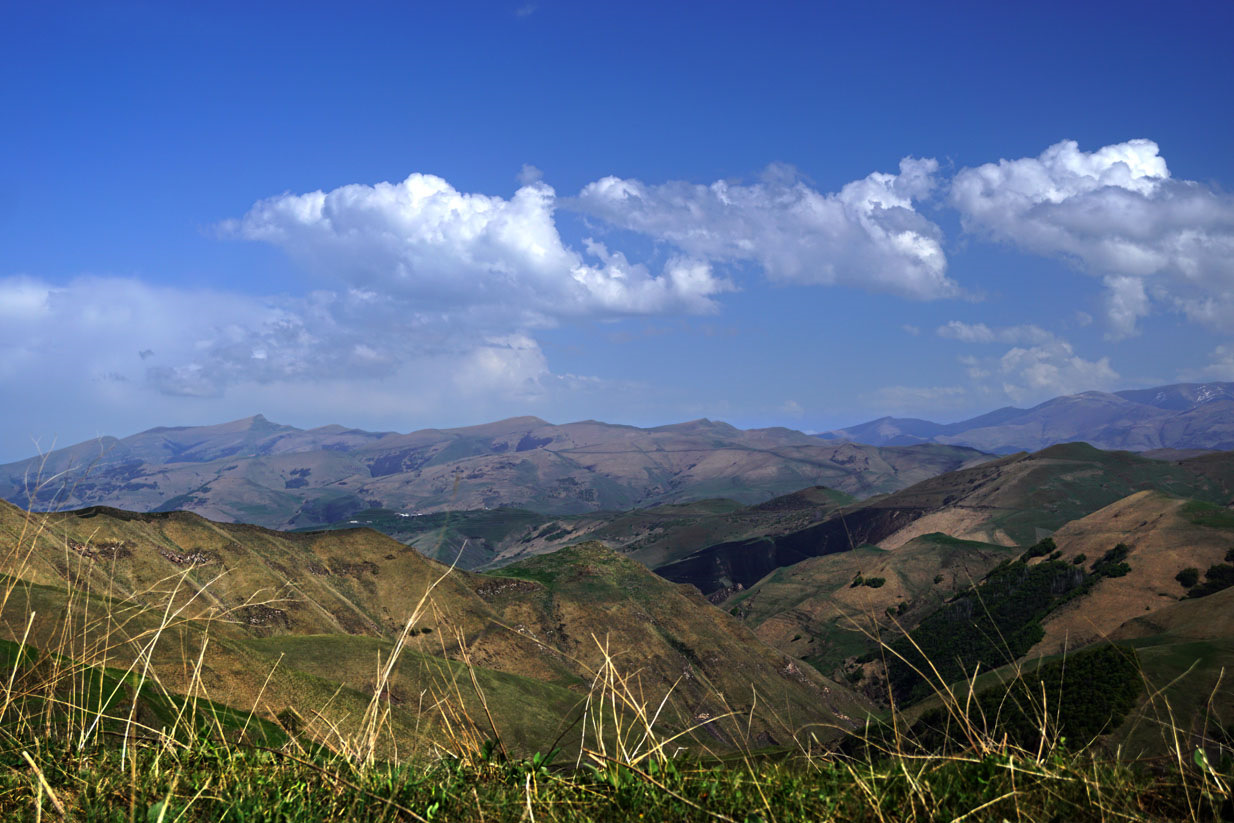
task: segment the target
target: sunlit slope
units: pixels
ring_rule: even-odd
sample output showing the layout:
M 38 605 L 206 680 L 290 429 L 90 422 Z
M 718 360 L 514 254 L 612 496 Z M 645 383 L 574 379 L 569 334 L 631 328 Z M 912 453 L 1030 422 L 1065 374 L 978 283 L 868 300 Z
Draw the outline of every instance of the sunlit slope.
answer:
M 1134 645 L 1148 690 L 1113 738 L 1144 750 L 1161 747 L 1160 731 L 1172 723 L 1200 734 L 1211 716 L 1228 718 L 1234 710 L 1234 693 L 1223 685 L 1223 671 L 1234 664 L 1234 513 L 1227 507 L 1142 490 L 1056 529 L 1051 538 L 1030 548 L 1006 547 L 961 540 L 937 533 L 917 537 L 891 549 L 869 546 L 809 559 L 774 572 L 723 603 L 769 644 L 804 658 L 828 674 L 884 700 L 889 682 L 902 705 L 926 698 L 937 688 L 910 676 L 896 656 L 919 646 L 932 663 L 921 669 L 958 684 L 971 672 L 999 670 L 977 683 L 980 691 L 1042 658 L 1051 660 L 1115 640 Z
M 762 645 L 747 629 L 691 592 L 662 580 L 638 564 L 596 544 L 572 548 L 492 577 L 450 570 L 386 536 L 365 529 L 313 534 L 291 534 L 209 521 L 188 513 L 136 514 L 100 508 L 32 518 L 6 504 L 0 508 L 0 541 L 33 549 L 7 559 L 4 571 L 56 591 L 110 593 L 154 608 L 170 602 L 182 618 L 213 622 L 235 653 L 211 661 L 212 687 L 235 692 L 226 702 L 247 700 L 280 655 L 298 673 L 362 696 L 375 685 L 379 652 L 387 651 L 419 601 L 435 582 L 393 685 L 401 695 L 416 695 L 432 685 L 429 679 L 470 660 L 493 684 L 492 704 L 517 715 L 522 702 L 545 697 L 539 710 L 560 718 L 564 695 L 585 696 L 608 655 L 656 701 L 669 694 L 666 708 L 683 728 L 701 715 L 714 719 L 729 710 L 751 713 L 750 733 L 765 741 L 786 741 L 803 725 L 818 724 L 831 728 L 861 714 L 863 701 L 786 656 Z M 201 644 L 186 640 L 162 664 L 181 673 Z M 52 637 L 60 609 L 35 608 L 41 632 Z M 737 745 L 734 734 L 716 727 L 705 734 L 716 743 Z M 20 635 L 24 610 L 6 618 L 9 637 Z M 305 692 L 316 702 L 324 691 Z
M 643 566 L 596 543 L 567 548 L 504 568 L 498 573 L 516 582 L 491 584 L 491 601 L 508 624 L 573 658 L 598 661 L 598 644 L 619 652 L 619 666 L 639 669 L 644 684 L 677 683 L 676 690 L 696 718 L 733 711 L 748 712 L 755 706 L 755 694 L 781 715 L 788 728 L 800 728 L 821 711 L 845 725 L 860 717 L 865 704 L 806 665 L 761 643 L 745 625 L 706 603 L 691 587 L 677 586 L 647 573 Z M 478 659 L 489 660 L 492 653 L 477 643 Z M 771 729 L 769 733 L 782 743 L 783 736 Z
M 391 653 L 393 642 L 380 638 L 340 634 L 263 636 L 244 620 L 222 615 L 215 619 L 171 617 L 154 596 L 147 607 L 63 587 L 18 583 L 0 609 L 5 638 L 19 640 L 46 653 L 142 678 L 154 688 L 171 694 L 204 697 L 244 713 L 251 710 L 268 719 L 292 709 L 302 720 L 304 730 L 313 737 L 331 744 L 354 732 L 375 694 L 382 660 Z M 454 710 L 472 718 L 483 718 L 485 701 L 501 719 L 501 738 L 515 751 L 533 751 L 544 746 L 546 737 L 564 729 L 583 701 L 578 688 L 572 689 L 481 667 L 468 668 L 458 661 L 424 651 L 408 650 L 403 655 L 382 697 L 387 698 L 389 734 L 382 735 L 383 752 L 433 752 L 430 741 L 454 734 L 442 701 L 449 701 Z M 139 706 L 137 722 L 160 724 Z M 492 736 L 491 730 L 480 728 L 480 739 Z
M 1195 568 L 1201 572 L 1225 562 L 1225 556 L 1234 546 L 1234 516 L 1219 508 L 1227 523 L 1203 516 L 1213 510 L 1192 502 L 1152 492 L 1139 492 L 1071 523 L 1056 532 L 1054 539 L 1065 561 L 1082 556 L 1089 565 L 1120 544 L 1128 548 L 1124 562 L 1130 567 L 1124 575 L 1102 578 L 1085 597 L 1061 608 L 1044 621 L 1045 636 L 1033 653 L 1053 653 L 1067 647 L 1075 647 L 1117 634 L 1127 636 L 1120 628 L 1129 621 L 1152 621 L 1158 610 L 1181 607 L 1188 590 L 1175 578 L 1182 569 Z M 1207 637 L 1233 637 L 1229 618 L 1214 614 Z M 1219 602 L 1206 597 L 1187 602 L 1187 612 L 1210 610 Z

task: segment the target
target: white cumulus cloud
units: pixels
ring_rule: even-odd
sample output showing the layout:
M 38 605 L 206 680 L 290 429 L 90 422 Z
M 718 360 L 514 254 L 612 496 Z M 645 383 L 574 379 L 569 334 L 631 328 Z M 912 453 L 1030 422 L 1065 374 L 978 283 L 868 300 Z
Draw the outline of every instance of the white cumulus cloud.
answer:
M 965 229 L 1015 245 L 1034 254 L 1065 257 L 1102 278 L 1107 288 L 1107 317 L 1114 337 L 1133 333 L 1138 319 L 1149 313 L 1154 296 L 1203 320 L 1206 301 L 1234 290 L 1234 198 L 1201 183 L 1172 178 L 1155 141 L 1138 139 L 1086 152 L 1070 139 L 1053 145 L 1037 157 L 1005 160 L 959 171 L 952 182 L 949 201 L 961 214 Z
M 651 185 L 638 180 L 607 177 L 585 186 L 573 203 L 580 209 L 623 229 L 638 232 L 674 246 L 691 257 L 713 261 L 749 261 L 758 264 L 772 280 L 809 284 L 841 284 L 923 299 L 959 296 L 960 288 L 948 275 L 940 228 L 917 211 L 914 205 L 933 191 L 938 164 L 934 159 L 904 158 L 898 174 L 875 173 L 846 185 L 837 193 L 820 193 L 782 168 L 771 168 L 760 182 L 741 184 L 718 181 L 707 186 L 679 181 Z
M 258 202 L 243 218 L 226 223 L 224 228 L 245 238 L 275 244 L 310 269 L 355 287 L 410 301 L 425 309 L 488 306 L 523 316 L 520 325 L 558 317 L 606 314 L 700 313 L 716 310 L 713 296 L 731 287 L 701 261 L 674 257 L 659 275 L 617 253 L 588 258 L 564 243 L 555 224 L 556 194 L 551 187 L 535 179 L 524 184 L 511 198 L 460 192 L 440 177 L 414 173 L 401 182 L 343 186 L 331 191 L 281 195 Z

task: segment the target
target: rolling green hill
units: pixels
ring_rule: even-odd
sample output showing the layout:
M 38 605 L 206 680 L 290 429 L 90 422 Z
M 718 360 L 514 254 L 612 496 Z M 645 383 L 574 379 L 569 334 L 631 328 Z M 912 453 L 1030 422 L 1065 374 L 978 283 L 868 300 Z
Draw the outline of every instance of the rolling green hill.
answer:
M 903 708 L 925 699 L 918 712 L 939 704 L 932 694 L 944 680 L 966 694 L 965 675 L 986 670 L 974 687 L 979 692 L 1014 680 L 1022 669 L 1044 660 L 1065 663 L 1067 656 L 1117 640 L 1133 647 L 1145 682 L 1133 709 L 1112 733 L 1112 739 L 1141 753 L 1162 751 L 1162 731 L 1177 727 L 1198 738 L 1218 734 L 1234 720 L 1234 693 L 1224 686 L 1224 674 L 1234 662 L 1234 629 L 1230 597 L 1234 595 L 1234 516 L 1228 508 L 1140 490 L 1056 529 L 1051 538 L 1027 550 L 963 540 L 937 533 L 917 536 L 892 548 L 867 547 L 808 559 L 775 571 L 723 603 L 767 643 L 810 662 L 824 672 L 885 702 L 889 685 Z

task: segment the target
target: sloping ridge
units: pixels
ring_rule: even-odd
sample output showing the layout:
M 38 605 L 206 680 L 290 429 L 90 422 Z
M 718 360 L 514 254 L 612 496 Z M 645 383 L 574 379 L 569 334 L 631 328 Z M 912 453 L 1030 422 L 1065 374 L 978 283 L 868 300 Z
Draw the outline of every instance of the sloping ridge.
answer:
M 35 517 L 0 502 L 0 542 L 8 572 L 39 586 L 63 589 L 67 583 L 144 602 L 156 591 L 174 588 L 190 622 L 211 615 L 229 643 L 253 650 L 254 660 L 212 660 L 218 699 L 238 705 L 253 696 L 242 689 L 262 679 L 257 669 L 283 653 L 294 670 L 361 692 L 372 684 L 372 656 L 397 636 L 421 597 L 429 590 L 427 612 L 408 648 L 415 661 L 439 659 L 453 665 L 466 656 L 485 671 L 545 685 L 541 690 L 485 674 L 489 681 L 515 690 L 489 695 L 494 704 L 514 714 L 500 719 L 519 727 L 519 712 L 538 717 L 559 713 L 563 694 L 581 700 L 608 651 L 625 671 L 637 671 L 647 695 L 670 695 L 675 729 L 690 725 L 701 712 L 718 717 L 722 693 L 740 713 L 754 712 L 751 744 L 783 741 L 794 732 L 775 718 L 777 710 L 797 723 L 844 724 L 868 705 L 848 690 L 765 645 L 734 618 L 596 543 L 505 569 L 499 577 L 454 571 L 381 534 L 366 529 L 290 534 L 253 526 L 217 523 L 188 513 L 142 514 L 98 508 Z M 398 688 L 411 695 L 425 687 L 410 670 Z M 716 730 L 722 745 L 738 745 L 731 729 Z M 5 613 L 7 626 L 23 626 L 26 614 Z M 12 552 L 23 533 L 30 552 Z M 556 708 L 524 701 L 551 700 Z M 55 610 L 37 614 L 50 621 Z
M 815 557 L 873 544 L 893 549 L 920 535 L 941 531 L 957 538 L 1003 545 L 1028 545 L 1069 523 L 1139 490 L 1155 490 L 1178 496 L 1224 503 L 1234 491 L 1234 452 L 1171 463 L 1147 459 L 1128 452 L 1105 452 L 1081 442 L 1053 446 L 1033 454 L 1017 454 L 932 478 L 895 493 L 844 508 L 820 524 L 783 535 L 760 537 L 706 547 L 679 561 L 656 569 L 668 579 L 694 585 L 716 602 L 751 585 L 775 569 Z

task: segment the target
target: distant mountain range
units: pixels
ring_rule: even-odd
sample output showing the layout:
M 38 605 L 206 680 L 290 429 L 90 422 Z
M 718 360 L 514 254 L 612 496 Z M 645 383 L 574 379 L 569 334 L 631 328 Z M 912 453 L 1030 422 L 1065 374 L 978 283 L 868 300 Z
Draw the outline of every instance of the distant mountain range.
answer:
M 403 514 L 515 506 L 541 513 L 570 514 L 717 498 L 753 503 L 819 484 L 861 498 L 900 489 L 930 477 L 989 459 L 989 455 L 968 448 L 930 443 L 888 447 L 832 442 L 786 428 L 741 430 L 722 422 L 703 420 L 648 429 L 590 421 L 555 425 L 530 416 L 465 428 L 425 430 L 403 434 L 329 426 L 308 430 L 277 424 L 259 415 L 219 426 L 155 428 L 123 439 L 103 438 L 0 467 L 0 497 L 31 508 L 60 509 L 102 504 L 137 511 L 189 510 L 217 520 L 251 523 L 274 528 L 308 528 L 345 521 L 360 510 L 384 509 Z
M 1170 450 L 1234 450 L 1234 383 L 1178 384 L 1116 393 L 1090 392 L 1054 398 L 1030 409 L 1007 407 L 958 423 L 942 424 L 920 419 L 887 417 L 818 435 L 823 439 L 848 441 L 883 446 L 902 446 L 925 443 L 960 445 L 1000 454 L 1037 450 L 1063 442 L 1084 441 L 1099 448 L 1137 451 Z

